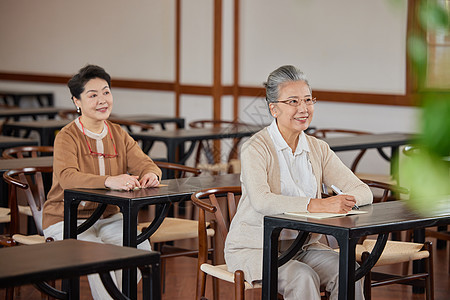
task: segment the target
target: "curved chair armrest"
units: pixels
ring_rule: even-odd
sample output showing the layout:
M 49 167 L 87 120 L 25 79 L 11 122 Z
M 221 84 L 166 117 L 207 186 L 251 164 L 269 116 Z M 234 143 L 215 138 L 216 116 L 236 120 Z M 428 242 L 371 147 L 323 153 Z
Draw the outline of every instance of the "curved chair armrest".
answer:
M 183 172 L 187 172 L 192 173 L 197 176 L 198 174 L 199 176 L 202 172 L 200 169 L 183 165 L 174 163 L 158 161 L 154 161 L 157 166 L 161 168 L 173 170 Z

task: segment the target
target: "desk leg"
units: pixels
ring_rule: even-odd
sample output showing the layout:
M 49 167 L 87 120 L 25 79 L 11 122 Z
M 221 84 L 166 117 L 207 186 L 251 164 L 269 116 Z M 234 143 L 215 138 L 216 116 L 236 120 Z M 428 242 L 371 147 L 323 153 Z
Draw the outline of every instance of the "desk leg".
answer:
M 68 239 L 70 238 L 77 239 L 77 210 L 78 206 L 81 201 L 80 200 L 72 199 L 69 197 L 65 197 L 64 206 L 64 239 Z
M 392 177 L 392 178 L 395 182 L 399 183 L 399 147 L 394 145 L 391 149 L 390 169 L 390 173 Z M 392 240 L 396 241 L 400 241 L 401 239 L 401 232 L 397 231 L 393 231 L 391 234 L 392 236 Z M 395 194 L 395 192 L 392 192 L 394 197 L 395 196 L 400 196 Z
M 54 144 L 55 134 L 55 130 L 53 129 L 44 129 L 41 133 L 41 146 L 53 146 Z
M 339 300 L 351 300 L 355 298 L 355 249 L 358 239 L 350 239 L 347 234 L 340 236 L 335 236 L 339 244 L 340 251 L 339 254 Z
M 65 197 L 64 206 L 64 239 L 68 239 L 70 238 L 77 239 L 77 210 L 80 200 L 73 199 L 70 197 Z M 73 279 L 62 280 L 62 290 L 68 294 L 68 299 L 79 299 L 79 278 L 71 278 Z
M 421 228 L 423 229 L 415 229 L 413 235 L 413 242 L 418 243 L 424 243 L 425 241 L 425 229 Z M 413 261 L 413 274 L 422 273 L 425 271 L 425 266 L 423 262 L 419 260 L 415 260 L 417 261 Z M 413 286 L 413 293 L 418 294 L 424 293 L 425 291 L 423 287 L 415 286 Z
M 263 270 L 262 295 L 262 299 L 265 300 L 277 299 L 278 272 L 278 239 L 282 228 L 276 228 L 272 226 L 265 220 L 264 229 Z
M 137 216 L 138 208 L 134 207 L 129 207 L 125 206 L 121 208 L 123 216 L 123 246 L 133 247 L 136 248 L 137 246 Z M 125 295 L 132 299 L 137 299 L 137 272 L 135 267 L 130 269 L 123 269 L 122 274 L 122 290 Z
M 391 152 L 390 171 L 391 175 L 394 180 L 398 183 L 399 177 L 399 147 L 397 146 L 393 147 L 391 147 Z
M 140 268 L 142 274 L 143 286 L 143 300 L 157 300 L 161 299 L 161 294 L 160 271 L 160 263 L 154 263 L 153 265 Z
M 177 149 L 177 145 L 173 142 L 172 141 L 168 141 L 167 143 L 166 141 L 167 153 L 167 161 L 171 163 L 177 163 L 177 157 L 176 153 Z M 169 179 L 173 179 L 175 175 L 175 173 L 174 171 L 169 169 L 168 171 L 167 169 L 167 178 Z

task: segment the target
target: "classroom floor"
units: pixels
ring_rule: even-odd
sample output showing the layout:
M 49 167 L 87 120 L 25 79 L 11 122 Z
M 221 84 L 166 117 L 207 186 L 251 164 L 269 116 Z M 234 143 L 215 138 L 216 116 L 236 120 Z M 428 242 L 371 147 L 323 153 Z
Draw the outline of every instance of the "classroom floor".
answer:
M 191 258 L 180 257 L 167 260 L 165 284 L 166 286 L 162 299 L 167 300 L 175 300 L 194 299 L 195 292 L 196 276 L 195 272 L 196 264 L 196 260 Z M 448 248 L 440 249 L 436 249 L 436 244 L 434 238 L 427 239 L 432 241 L 435 252 L 434 261 L 434 272 L 435 300 L 447 300 L 450 296 L 450 274 L 448 268 L 449 264 L 448 259 Z M 390 285 L 372 289 L 373 299 L 385 300 L 402 299 L 425 299 L 425 294 L 413 294 L 410 286 Z M 13 299 L 24 299 L 28 300 L 41 299 L 40 292 L 36 290 L 33 286 L 27 285 L 20 288 Z M 221 281 L 220 286 L 220 298 L 226 300 L 233 299 L 233 286 L 227 283 Z M 80 299 L 91 299 L 90 289 L 86 277 L 82 277 L 80 283 L 81 294 Z M 247 291 L 246 299 L 255 300 L 261 298 L 261 290 Z M 401 268 L 400 264 L 382 268 L 398 273 Z M 211 282 L 208 280 L 207 295 L 208 299 L 212 299 L 211 286 Z M 0 299 L 4 299 L 5 291 L 3 288 L 0 292 Z

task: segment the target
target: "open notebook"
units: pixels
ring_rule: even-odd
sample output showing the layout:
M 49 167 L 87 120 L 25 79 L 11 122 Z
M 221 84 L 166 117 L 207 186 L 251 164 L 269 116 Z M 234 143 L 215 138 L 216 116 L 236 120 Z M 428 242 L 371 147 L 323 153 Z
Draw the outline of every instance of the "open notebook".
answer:
M 288 215 L 305 217 L 309 218 L 320 219 L 338 217 L 346 216 L 350 215 L 363 214 L 368 213 L 368 211 L 354 210 L 352 210 L 345 214 L 341 213 L 320 213 L 300 212 L 285 212 L 284 214 Z

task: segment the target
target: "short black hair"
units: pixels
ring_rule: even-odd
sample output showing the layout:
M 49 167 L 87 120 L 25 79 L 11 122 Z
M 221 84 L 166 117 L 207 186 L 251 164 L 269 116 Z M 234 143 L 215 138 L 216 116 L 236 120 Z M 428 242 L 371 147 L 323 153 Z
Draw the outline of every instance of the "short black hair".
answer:
M 111 88 L 111 77 L 103 68 L 96 65 L 87 65 L 80 69 L 78 73 L 73 76 L 68 82 L 68 86 L 71 93 L 72 97 L 79 99 L 81 94 L 85 89 L 85 85 L 88 81 L 92 79 L 99 78 L 105 80 L 108 84 L 109 88 Z

